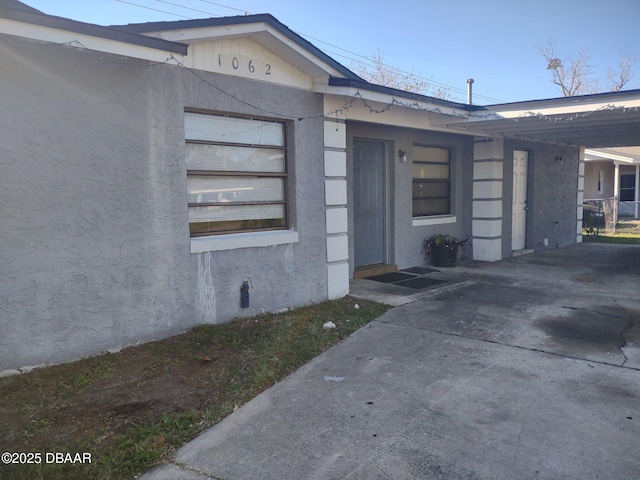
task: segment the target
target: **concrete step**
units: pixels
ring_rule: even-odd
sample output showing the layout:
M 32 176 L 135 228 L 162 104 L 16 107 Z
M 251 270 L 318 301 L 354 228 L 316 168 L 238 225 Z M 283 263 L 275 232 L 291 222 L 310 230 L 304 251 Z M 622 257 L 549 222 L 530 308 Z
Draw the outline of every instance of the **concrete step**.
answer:
M 526 255 L 534 253 L 534 250 L 532 249 L 528 249 L 524 248 L 526 249 L 514 250 L 512 252 L 512 257 L 516 257 L 524 255 Z
M 360 279 L 391 272 L 397 271 L 397 265 L 393 264 L 377 264 L 363 267 L 359 267 L 355 269 L 354 275 L 354 279 Z

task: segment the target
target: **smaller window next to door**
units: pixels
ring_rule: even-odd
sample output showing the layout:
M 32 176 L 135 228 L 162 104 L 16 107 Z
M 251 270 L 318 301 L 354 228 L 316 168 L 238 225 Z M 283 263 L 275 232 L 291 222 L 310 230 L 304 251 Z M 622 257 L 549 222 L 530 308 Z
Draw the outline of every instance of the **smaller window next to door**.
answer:
M 413 217 L 425 217 L 451 214 L 451 169 L 450 152 L 448 148 L 414 145 L 412 154 L 413 168 L 412 194 L 413 202 Z

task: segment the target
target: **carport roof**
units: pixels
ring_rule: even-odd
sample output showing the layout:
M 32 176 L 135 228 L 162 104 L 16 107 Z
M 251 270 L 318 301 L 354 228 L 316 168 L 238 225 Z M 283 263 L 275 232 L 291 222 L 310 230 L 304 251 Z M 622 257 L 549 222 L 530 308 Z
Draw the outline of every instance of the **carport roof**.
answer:
M 415 101 L 431 104 L 435 111 L 442 113 L 443 121 L 435 126 L 458 130 L 468 134 L 480 136 L 497 136 L 565 145 L 583 146 L 589 148 L 602 148 L 640 145 L 640 90 L 634 90 L 510 103 L 485 106 L 462 104 L 373 84 L 367 82 L 348 79 L 330 78 L 329 88 L 350 87 L 362 95 L 366 92 L 373 92 L 382 95 L 378 100 L 383 103 L 399 105 L 406 104 L 407 108 L 414 108 Z
M 473 112 L 465 119 L 456 118 L 446 123 L 447 127 L 478 135 L 499 136 L 567 145 L 601 148 L 635 145 L 640 145 L 640 89 L 616 92 L 494 105 L 487 106 Z

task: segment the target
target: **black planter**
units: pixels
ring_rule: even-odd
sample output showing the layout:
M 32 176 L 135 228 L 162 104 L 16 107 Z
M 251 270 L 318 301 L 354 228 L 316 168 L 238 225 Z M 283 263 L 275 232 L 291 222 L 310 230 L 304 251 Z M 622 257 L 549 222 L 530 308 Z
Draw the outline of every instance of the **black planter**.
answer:
M 433 261 L 433 265 L 439 267 L 455 267 L 457 263 L 458 245 L 439 245 L 435 246 L 431 249 L 431 253 Z

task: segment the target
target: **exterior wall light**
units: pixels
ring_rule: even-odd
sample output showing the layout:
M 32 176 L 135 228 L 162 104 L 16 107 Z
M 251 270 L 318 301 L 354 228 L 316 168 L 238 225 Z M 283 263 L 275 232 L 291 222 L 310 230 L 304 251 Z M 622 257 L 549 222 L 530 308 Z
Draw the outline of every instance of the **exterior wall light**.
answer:
M 407 152 L 403 150 L 399 150 L 398 152 L 399 160 L 402 162 L 407 162 L 408 159 Z

